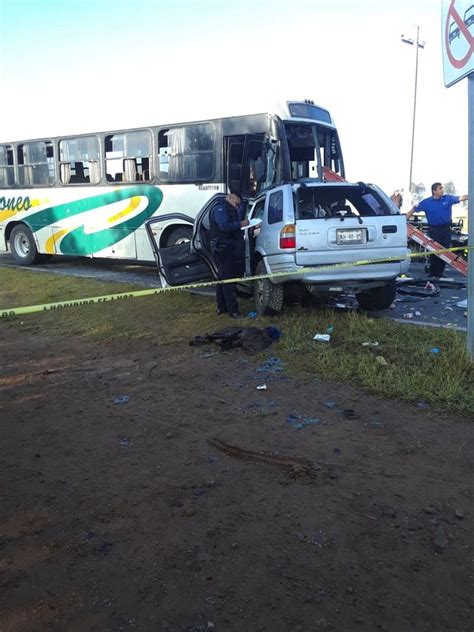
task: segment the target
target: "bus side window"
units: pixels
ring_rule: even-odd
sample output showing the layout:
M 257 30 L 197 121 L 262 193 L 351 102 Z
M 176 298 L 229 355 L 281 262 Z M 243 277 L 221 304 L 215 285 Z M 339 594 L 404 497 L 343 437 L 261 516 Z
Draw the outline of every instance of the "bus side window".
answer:
M 64 139 L 59 142 L 59 155 L 60 165 L 59 170 L 61 183 L 66 185 L 71 184 L 98 184 L 101 180 L 99 157 L 99 139 L 95 136 L 89 136 L 87 137 L 81 137 Z
M 53 146 L 51 141 L 35 141 L 19 145 L 17 149 L 17 154 L 19 170 L 19 177 L 20 185 L 27 186 L 49 186 L 54 184 L 54 153 Z
M 200 123 L 160 130 L 158 138 L 159 172 L 159 178 L 163 181 L 176 183 L 185 182 L 201 182 L 211 180 L 214 175 L 215 155 L 215 129 L 210 123 Z
M 149 181 L 152 176 L 150 166 L 151 162 L 152 142 L 151 133 L 147 130 L 140 130 L 131 132 L 106 136 L 105 141 L 106 173 L 106 180 L 109 182 L 126 182 Z
M 15 181 L 14 172 L 14 168 L 13 149 L 12 145 L 0 145 L 0 186 L 5 188 L 14 186 Z

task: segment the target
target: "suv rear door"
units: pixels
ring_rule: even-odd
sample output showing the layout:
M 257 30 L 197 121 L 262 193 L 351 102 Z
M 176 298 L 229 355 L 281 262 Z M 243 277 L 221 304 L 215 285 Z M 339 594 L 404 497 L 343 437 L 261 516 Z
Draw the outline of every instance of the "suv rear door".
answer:
M 296 246 L 296 265 L 313 266 L 329 264 L 353 262 L 369 258 L 399 257 L 404 260 L 407 254 L 406 231 L 406 217 L 395 213 L 395 207 L 391 208 L 389 202 L 373 187 L 361 184 L 356 185 L 325 184 L 317 186 L 306 186 L 298 189 L 295 200 Z

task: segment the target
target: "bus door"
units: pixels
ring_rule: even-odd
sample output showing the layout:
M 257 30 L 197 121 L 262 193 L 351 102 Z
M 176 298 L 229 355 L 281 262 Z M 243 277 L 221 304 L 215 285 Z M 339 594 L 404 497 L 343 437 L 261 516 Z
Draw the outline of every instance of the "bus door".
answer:
M 277 175 L 278 141 L 267 134 L 248 134 L 225 137 L 225 164 L 226 183 L 229 190 L 239 192 L 244 197 L 252 198 L 262 191 L 274 185 L 276 181 Z

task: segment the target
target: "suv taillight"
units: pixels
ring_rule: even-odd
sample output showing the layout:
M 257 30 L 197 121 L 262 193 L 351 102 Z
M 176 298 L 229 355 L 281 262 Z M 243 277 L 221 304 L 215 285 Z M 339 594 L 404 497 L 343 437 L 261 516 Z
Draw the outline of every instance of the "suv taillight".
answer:
M 280 233 L 280 249 L 292 249 L 296 248 L 296 228 L 294 224 L 288 224 L 283 227 Z

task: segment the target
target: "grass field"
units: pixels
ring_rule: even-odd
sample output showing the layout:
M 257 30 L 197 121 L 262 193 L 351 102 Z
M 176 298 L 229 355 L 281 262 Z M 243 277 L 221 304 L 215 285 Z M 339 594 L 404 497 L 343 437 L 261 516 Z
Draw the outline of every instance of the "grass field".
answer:
M 174 293 L 32 314 L 0 321 L 0 325 L 51 336 L 79 336 L 94 337 L 99 340 L 144 339 L 159 345 L 186 345 L 196 335 L 213 331 L 230 324 L 264 327 L 271 323 L 283 332 L 283 337 L 267 355 L 276 355 L 285 362 L 290 372 L 312 376 L 316 379 L 348 382 L 359 385 L 371 392 L 414 402 L 422 400 L 440 410 L 474 413 L 474 365 L 467 356 L 464 336 L 450 329 L 427 328 L 401 324 L 356 313 L 348 313 L 297 306 L 287 306 L 281 315 L 254 320 L 231 321 L 216 317 L 214 303 L 210 298 L 182 292 Z M 107 283 L 90 279 L 55 276 L 27 270 L 3 269 L 1 273 L 0 309 L 55 302 L 130 291 L 143 288 L 121 283 Z M 314 333 L 325 333 L 330 325 L 333 331 L 330 344 L 313 341 Z M 243 312 L 253 309 L 251 302 L 241 301 Z M 378 346 L 362 346 L 364 342 L 378 342 Z M 439 353 L 432 353 L 432 348 L 439 348 Z

